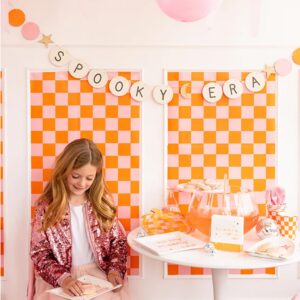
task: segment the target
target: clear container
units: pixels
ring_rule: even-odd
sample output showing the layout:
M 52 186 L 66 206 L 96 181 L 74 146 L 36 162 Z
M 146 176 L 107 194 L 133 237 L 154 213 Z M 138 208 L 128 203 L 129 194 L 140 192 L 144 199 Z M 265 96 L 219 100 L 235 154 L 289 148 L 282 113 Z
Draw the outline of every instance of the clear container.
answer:
M 162 212 L 172 212 L 176 213 L 181 214 L 181 211 L 179 206 L 178 201 L 176 198 L 175 193 L 179 191 L 177 189 L 168 187 L 167 192 L 167 196 L 165 202 L 165 204 L 162 210 L 164 211 Z
M 257 224 L 259 216 L 257 204 L 256 204 L 253 193 L 249 189 L 233 186 L 226 186 L 226 192 L 218 190 L 219 191 L 195 191 L 192 195 L 187 217 L 188 221 L 191 226 L 207 236 L 210 236 L 211 224 L 211 217 L 216 214 L 221 215 L 228 215 L 244 217 L 244 233 L 248 232 Z

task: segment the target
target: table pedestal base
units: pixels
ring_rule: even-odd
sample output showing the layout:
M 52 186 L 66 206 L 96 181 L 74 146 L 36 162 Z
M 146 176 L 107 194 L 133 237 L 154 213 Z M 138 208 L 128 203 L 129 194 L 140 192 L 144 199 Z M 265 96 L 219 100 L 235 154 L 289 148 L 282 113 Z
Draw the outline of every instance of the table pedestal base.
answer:
M 228 270 L 224 269 L 212 269 L 212 278 L 213 288 L 214 300 L 225 300 L 229 299 L 227 292 Z

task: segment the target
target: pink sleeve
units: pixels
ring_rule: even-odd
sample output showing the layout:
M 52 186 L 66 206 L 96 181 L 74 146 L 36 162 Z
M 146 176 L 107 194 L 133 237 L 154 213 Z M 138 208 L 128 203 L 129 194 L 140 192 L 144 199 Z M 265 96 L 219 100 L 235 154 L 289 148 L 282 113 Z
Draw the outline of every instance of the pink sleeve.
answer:
M 53 253 L 46 233 L 41 229 L 44 216 L 45 212 L 45 205 L 39 204 L 36 209 L 36 217 L 32 225 L 31 241 L 30 250 L 30 255 L 34 265 L 34 267 L 38 274 L 48 283 L 55 287 L 59 286 L 58 280 L 62 275 L 70 271 L 64 266 L 58 263 Z
M 110 231 L 110 250 L 109 265 L 108 272 L 112 271 L 116 271 L 124 278 L 125 274 L 127 270 L 127 258 L 128 254 L 127 245 L 127 240 L 125 231 L 121 223 L 116 219 Z
M 67 272 L 63 274 L 58 278 L 57 282 L 59 286 L 62 286 L 63 281 L 68 277 L 72 276 L 71 275 L 71 274 Z

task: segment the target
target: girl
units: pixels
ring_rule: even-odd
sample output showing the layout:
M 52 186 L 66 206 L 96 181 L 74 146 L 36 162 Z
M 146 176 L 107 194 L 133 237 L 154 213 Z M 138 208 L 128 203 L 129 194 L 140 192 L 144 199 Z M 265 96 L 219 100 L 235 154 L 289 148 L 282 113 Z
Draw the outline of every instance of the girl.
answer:
M 86 274 L 92 275 L 102 279 L 106 279 L 114 285 L 123 284 L 126 271 L 127 253 L 126 235 L 123 228 L 116 218 L 116 208 L 113 203 L 113 199 L 106 186 L 103 174 L 103 159 L 101 153 L 92 141 L 85 139 L 79 139 L 69 143 L 57 159 L 52 177 L 38 200 L 35 219 L 33 223 L 30 254 L 32 259 L 36 275 L 34 296 L 29 294 L 29 299 L 40 300 L 57 299 L 45 290 L 61 286 L 66 294 L 73 296 L 83 295 L 86 286 L 76 278 Z M 109 293 L 98 299 L 124 299 L 126 293 L 122 290 L 115 293 Z

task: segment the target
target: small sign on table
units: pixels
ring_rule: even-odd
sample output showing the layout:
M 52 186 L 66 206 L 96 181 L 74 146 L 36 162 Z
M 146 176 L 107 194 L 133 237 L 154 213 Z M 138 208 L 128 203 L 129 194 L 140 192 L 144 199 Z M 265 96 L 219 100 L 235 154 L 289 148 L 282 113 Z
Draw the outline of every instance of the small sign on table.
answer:
M 244 234 L 244 218 L 242 217 L 226 215 L 213 215 L 211 225 L 211 243 L 212 241 L 217 249 L 228 251 L 234 251 L 238 252 L 243 250 Z

